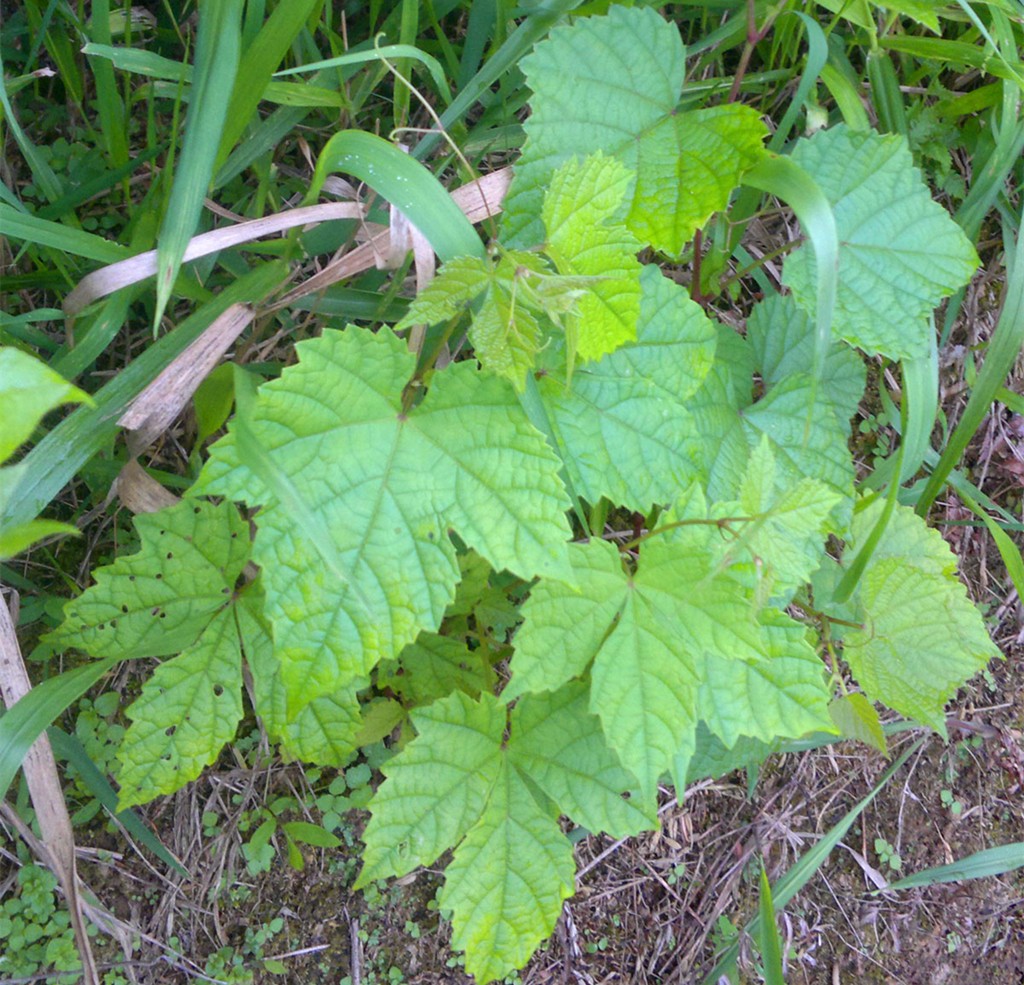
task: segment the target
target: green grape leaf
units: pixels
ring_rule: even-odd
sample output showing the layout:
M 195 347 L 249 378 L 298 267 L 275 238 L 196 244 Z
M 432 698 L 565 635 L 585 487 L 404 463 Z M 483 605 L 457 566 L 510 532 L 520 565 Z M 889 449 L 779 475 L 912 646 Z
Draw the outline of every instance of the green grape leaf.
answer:
M 698 718 L 697 693 L 707 659 L 759 660 L 772 654 L 765 628 L 758 622 L 748 577 L 738 578 L 723 559 L 725 541 L 715 523 L 709 523 L 703 496 L 697 487 L 664 519 L 665 529 L 643 542 L 637 572 L 630 578 L 621 569 L 615 547 L 599 540 L 571 547 L 576 583 L 586 603 L 578 604 L 565 584 L 545 579 L 538 584 L 524 607 L 524 624 L 516 638 L 517 651 L 512 662 L 512 693 L 552 688 L 583 672 L 592 658 L 590 710 L 599 715 L 607 741 L 637 779 L 645 796 L 654 793 L 660 774 L 669 769 Z
M 378 669 L 377 678 L 378 688 L 387 688 L 399 695 L 409 705 L 423 705 L 444 697 L 456 689 L 474 697 L 493 689 L 496 677 L 483 649 L 471 650 L 463 642 L 431 633 L 421 633 L 417 640 L 405 648 L 398 659 L 382 661 Z
M 747 323 L 747 338 L 753 358 L 766 388 L 774 387 L 794 374 L 812 375 L 814 369 L 815 339 L 816 326 L 813 318 L 796 305 L 791 295 L 773 294 L 754 306 Z M 846 426 L 856 412 L 865 388 L 866 370 L 862 358 L 842 342 L 836 340 L 827 348 L 819 387 L 825 400 L 831 405 L 839 422 Z
M 397 333 L 417 324 L 439 324 L 469 311 L 474 301 L 491 287 L 497 277 L 495 266 L 489 258 L 467 256 L 454 258 L 442 264 L 437 274 L 420 292 L 410 304 L 407 314 L 394 328 Z
M 616 160 L 597 153 L 579 162 L 571 159 L 554 172 L 544 199 L 542 216 L 547 233 L 546 249 L 563 275 L 595 278 L 591 288 L 579 297 L 573 331 L 568 332 L 568 364 L 571 372 L 577 352 L 585 360 L 597 359 L 636 337 L 640 307 L 641 287 L 639 281 L 641 266 L 635 255 L 642 245 L 621 223 L 625 197 L 632 178 L 631 172 Z
M 379 659 L 395 657 L 424 630 L 436 630 L 454 593 L 459 573 L 450 528 L 498 569 L 507 568 L 522 576 L 569 577 L 566 542 L 571 533 L 565 515 L 569 503 L 558 475 L 558 459 L 523 414 L 510 386 L 462 361 L 436 374 L 424 401 L 409 411 L 402 410 L 402 388 L 413 372 L 414 358 L 391 332 L 372 333 L 354 328 L 298 344 L 300 362 L 262 388 L 246 427 L 295 501 L 283 502 L 262 481 L 264 471 L 242 457 L 235 429 L 215 445 L 198 487 L 206 491 L 261 505 L 254 557 L 263 569 L 267 604 L 291 718 L 309 702 L 366 676 Z M 294 508 L 302 508 L 312 523 L 308 528 L 296 522 Z
M 258 582 L 243 593 L 236 607 L 240 637 L 253 682 L 254 708 L 271 740 L 278 743 L 283 758 L 338 767 L 347 765 L 359 746 L 358 733 L 364 725 L 356 692 L 370 681 L 353 681 L 351 688 L 315 698 L 290 721 L 287 714 L 287 697 L 281 678 L 281 665 L 275 654 L 271 630 L 263 613 L 264 599 Z
M 203 501 L 188 499 L 160 512 L 135 516 L 134 523 L 140 539 L 140 550 L 94 572 L 95 584 L 65 606 L 65 621 L 45 639 L 58 647 L 76 647 L 96 657 L 140 658 L 177 654 L 194 643 L 216 614 L 229 605 L 236 582 L 250 555 L 249 527 L 230 503 L 215 506 Z
M 915 167 L 905 137 L 850 129 L 840 124 L 797 143 L 792 158 L 813 176 L 833 207 L 839 239 L 839 282 L 833 324 L 839 336 L 870 353 L 901 359 L 925 355 L 930 347 L 931 314 L 940 301 L 968 282 L 979 262 L 970 240 L 942 207 L 932 200 L 928 187 Z M 816 308 L 816 277 L 813 251 L 804 245 L 786 260 L 783 278 L 799 305 L 811 314 Z
M 234 737 L 242 714 L 241 686 L 242 680 L 238 630 L 232 609 L 225 609 L 214 616 L 197 640 L 178 656 L 160 663 L 143 687 L 141 696 L 125 711 L 131 723 L 118 750 L 120 791 L 118 811 L 175 791 L 198 776 L 204 767 L 214 762 L 223 746 Z
M 459 842 L 480 817 L 503 764 L 502 737 L 506 722 L 505 709 L 489 694 L 476 701 L 459 690 L 445 698 L 411 713 L 418 736 L 382 767 L 387 779 L 377 790 L 371 803 L 372 816 L 364 834 L 363 866 L 355 888 L 361 888 L 376 879 L 403 875 L 420 866 L 433 863 L 445 850 Z
M 748 471 L 749 456 L 766 436 L 769 441 L 780 484 L 794 484 L 807 477 L 823 483 L 837 498 L 830 527 L 844 529 L 851 510 L 854 469 L 848 447 L 849 423 L 837 415 L 846 412 L 842 397 L 833 398 L 824 384 L 816 385 L 809 373 L 793 372 L 774 381 L 759 400 L 752 401 L 746 365 L 759 372 L 750 343 L 729 329 L 720 330 L 715 364 L 690 403 L 702 444 L 701 459 L 709 470 L 703 478 L 713 499 L 735 499 Z
M 532 367 L 541 342 L 541 332 L 537 317 L 539 310 L 528 293 L 519 289 L 529 274 L 542 276 L 550 274 L 544 262 L 533 254 L 510 251 L 498 255 L 496 262 L 489 258 L 459 257 L 444 264 L 440 272 L 412 303 L 408 313 L 396 327 L 396 332 L 418 323 L 435 324 L 451 319 L 470 307 L 479 298 L 469 332 L 476 356 L 484 367 L 509 380 L 520 392 L 524 387 L 526 374 Z
M 505 976 L 510 971 L 522 966 L 543 939 L 550 935 L 561 912 L 563 903 L 574 891 L 575 866 L 571 844 L 559 827 L 556 817 L 540 809 L 525 778 L 503 758 L 484 813 L 457 848 L 447 868 L 439 905 L 452 911 L 452 946 L 466 952 L 466 970 L 482 984 Z
M 856 592 L 863 614 L 864 628 L 845 633 L 843 655 L 867 696 L 945 735 L 944 707 L 947 701 L 966 680 L 1000 654 L 988 636 L 978 610 L 971 603 L 955 572 L 955 558 L 937 531 L 926 528 L 924 521 L 908 508 L 898 505 L 886 533 L 865 569 Z M 883 503 L 877 502 L 856 516 L 845 555 L 852 559 L 878 519 Z
M 804 627 L 777 610 L 767 609 L 762 615 L 762 626 L 768 646 L 768 659 L 732 659 L 716 656 L 707 660 L 699 701 L 702 718 L 727 747 L 732 747 L 740 736 L 757 739 L 767 744 L 780 737 L 796 738 L 812 731 L 836 731 L 827 710 L 830 693 L 826 687 L 823 663 L 807 641 Z
M 755 109 L 736 103 L 703 109 L 676 113 L 641 135 L 637 144 L 636 186 L 628 221 L 629 228 L 641 240 L 668 254 L 678 255 L 714 212 L 724 209 L 742 177 L 764 154 L 763 142 L 768 132 Z
M 46 413 L 65 403 L 93 403 L 92 399 L 88 394 L 71 384 L 38 359 L 14 347 L 0 347 L 0 406 L 2 410 L 3 426 L 0 430 L 0 463 L 9 458 L 31 435 Z
M 732 747 L 727 747 L 720 738 L 713 734 L 705 723 L 701 722 L 696 728 L 694 750 L 686 763 L 685 775 L 675 772 L 674 777 L 678 790 L 683 790 L 685 786 L 706 778 L 717 779 L 736 770 L 755 768 L 767 759 L 777 748 L 777 743 L 765 743 L 759 740 L 741 735 Z
M 813 571 L 819 566 L 830 514 L 842 498 L 838 492 L 815 479 L 807 478 L 786 482 L 780 481 L 771 444 L 766 435 L 751 453 L 748 470 L 741 484 L 737 503 L 718 504 L 723 516 L 736 515 L 756 517 L 751 523 L 735 526 L 738 544 L 768 566 L 773 593 L 788 597 L 808 580 Z
M 697 456 L 701 449 L 687 404 L 712 365 L 716 335 L 713 325 L 682 288 L 665 278 L 655 266 L 643 267 L 638 283 L 642 291 L 637 339 L 597 362 L 575 370 L 570 385 L 558 371 L 545 375 L 537 382 L 570 480 L 581 496 L 593 503 L 605 495 L 611 502 L 636 510 L 648 511 L 654 503 L 669 502 L 698 476 Z
M 714 211 L 724 208 L 744 172 L 759 158 L 766 130 L 753 110 L 735 104 L 698 111 L 676 111 L 685 76 L 685 54 L 678 29 L 652 10 L 612 7 L 605 16 L 578 19 L 573 25 L 556 28 L 520 62 L 534 96 L 525 126 L 527 137 L 505 204 L 504 242 L 525 248 L 543 242 L 544 231 L 537 219 L 551 177 L 567 160 L 600 152 L 619 159 L 637 178 L 628 192 L 628 227 L 640 240 L 675 255 Z
M 889 754 L 884 732 L 876 709 L 863 694 L 854 692 L 835 697 L 829 704 L 829 714 L 843 738 L 857 740 L 877 749 L 884 755 Z
M 588 688 L 580 682 L 571 682 L 557 691 L 526 695 L 517 704 L 512 714 L 513 741 L 509 744 L 512 760 L 520 771 L 531 779 L 573 820 L 592 831 L 603 831 L 617 838 L 631 836 L 657 827 L 657 805 L 653 798 L 644 802 L 634 787 L 635 783 L 606 744 L 598 718 L 588 711 Z
M 571 545 L 570 556 L 573 572 L 572 585 L 556 581 L 543 581 L 534 588 L 521 610 L 524 620 L 514 639 L 516 651 L 512 661 L 512 677 L 503 694 L 506 700 L 530 692 L 554 691 L 584 671 L 601 649 L 611 627 L 618 618 L 624 605 L 626 584 L 622 564 L 615 548 L 606 542 L 598 541 L 587 545 Z

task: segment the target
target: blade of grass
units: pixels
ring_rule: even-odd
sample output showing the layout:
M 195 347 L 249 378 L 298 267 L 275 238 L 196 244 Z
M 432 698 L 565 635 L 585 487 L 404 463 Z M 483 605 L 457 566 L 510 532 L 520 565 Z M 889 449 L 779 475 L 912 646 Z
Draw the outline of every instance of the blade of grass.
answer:
M 217 156 L 217 169 L 221 166 L 255 114 L 260 100 L 275 70 L 285 56 L 313 10 L 323 0 L 290 0 L 278 4 L 251 43 L 246 45 L 238 67 Z
M 490 91 L 491 86 L 520 60 L 554 26 L 567 14 L 580 4 L 580 0 L 552 0 L 528 16 L 459 93 L 440 118 L 441 127 L 447 129 L 462 119 L 469 110 L 486 93 Z M 425 135 L 413 150 L 412 155 L 416 160 L 424 160 L 443 138 L 441 132 L 432 132 Z
M 320 155 L 305 203 L 310 204 L 315 201 L 328 174 L 340 170 L 366 183 L 399 210 L 422 232 L 442 261 L 458 256 L 485 256 L 484 245 L 472 225 L 435 177 L 419 163 L 389 142 L 373 134 L 351 130 L 337 134 L 328 141 Z
M 744 184 L 780 198 L 792 208 L 808 236 L 814 253 L 816 273 L 816 324 L 815 347 L 812 375 L 815 391 L 822 378 L 825 358 L 832 341 L 831 327 L 838 283 L 838 235 L 831 205 L 811 175 L 789 158 L 769 153 L 743 177 Z M 811 392 L 811 404 L 813 408 L 815 392 Z
M 54 720 L 111 669 L 118 662 L 113 658 L 106 658 L 58 675 L 34 687 L 0 717 L 0 799 L 5 795 L 30 747 Z
M 1014 843 L 980 851 L 954 863 L 927 869 L 911 875 L 889 884 L 884 890 L 873 891 L 872 895 L 882 892 L 926 886 L 949 882 L 957 882 L 1006 874 L 1024 866 L 1024 842 Z
M 765 985 L 785 985 L 782 962 L 781 943 L 776 922 L 775 908 L 773 904 L 771 887 L 762 861 L 760 872 L 760 888 L 759 905 L 760 927 L 759 935 L 762 966 Z
M 21 127 L 10 103 L 4 81 L 4 68 L 2 58 L 0 58 L 0 106 L 3 110 L 4 119 L 33 176 L 34 181 L 49 201 L 54 202 L 62 196 L 64 190 L 55 174 Z
M 919 739 L 904 752 L 884 773 L 879 781 L 866 796 L 848 812 L 832 830 L 803 855 L 771 889 L 775 906 L 783 907 L 811 880 L 827 859 L 833 849 L 844 836 L 863 811 L 875 798 L 889 780 L 921 745 L 924 739 Z M 704 985 L 715 985 L 726 967 L 736 960 L 741 943 L 738 939 L 719 958 L 714 968 L 704 979 Z M 745 934 L 753 936 L 759 932 L 761 917 L 757 916 L 745 927 Z
M 259 303 L 287 280 L 287 267 L 282 261 L 273 261 L 256 268 L 227 287 L 214 299 L 148 348 L 95 395 L 96 406 L 72 413 L 43 438 L 18 464 L 26 466 L 26 473 L 12 499 L 7 518 L 12 526 L 34 519 L 84 464 L 117 434 L 117 420 L 134 397 L 176 356 L 201 334 L 216 317 L 234 303 Z
M 1008 273 L 1002 311 L 995 330 L 989 342 L 984 362 L 961 418 L 949 439 L 917 503 L 916 510 L 920 516 L 925 516 L 951 472 L 988 413 L 997 392 L 1002 386 L 1024 345 L 1024 228 L 1018 234 L 1015 247 L 1007 252 L 1006 262 Z
M 182 149 L 168 199 L 167 209 L 158 238 L 156 301 L 153 326 L 156 332 L 168 302 L 186 248 L 197 228 L 205 196 L 211 182 L 230 97 L 239 65 L 242 0 L 207 0 L 200 13 L 195 62 L 195 76 Z
M 73 766 L 78 773 L 82 782 L 89 791 L 126 831 L 170 867 L 186 878 L 192 878 L 189 872 L 133 810 L 117 811 L 117 794 L 106 777 L 98 768 L 77 739 L 55 726 L 49 726 L 47 733 L 56 756 Z
M 103 263 L 113 263 L 127 258 L 129 254 L 127 248 L 96 235 L 20 211 L 0 202 L 0 226 L 7 237 L 40 246 L 47 247 Z
M 101 58 L 90 58 L 89 62 L 95 82 L 99 120 L 108 159 L 115 169 L 123 167 L 129 160 L 129 148 L 125 121 L 124 104 L 117 87 L 113 67 L 109 61 Z M 89 25 L 92 38 L 96 43 L 111 45 L 109 0 L 93 0 Z
M 379 61 L 398 59 L 405 61 L 417 61 L 425 67 L 435 84 L 438 94 L 448 103 L 451 98 L 450 93 L 442 66 L 434 57 L 409 44 L 392 44 L 365 51 L 348 52 L 344 55 L 277 72 L 275 78 L 313 71 L 321 71 L 338 67 L 353 66 Z
M 996 544 L 1019 599 L 1024 599 L 1024 558 L 1014 542 L 993 517 L 985 510 L 964 490 L 958 489 L 957 494 L 964 504 L 982 520 Z

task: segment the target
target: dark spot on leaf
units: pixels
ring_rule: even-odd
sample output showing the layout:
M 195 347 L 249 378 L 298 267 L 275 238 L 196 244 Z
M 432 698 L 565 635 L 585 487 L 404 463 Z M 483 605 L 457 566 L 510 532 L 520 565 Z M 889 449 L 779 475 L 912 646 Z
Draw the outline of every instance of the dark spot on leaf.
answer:
M 233 532 L 231 535 L 231 539 L 237 539 L 238 535 L 238 533 L 237 532 Z
M 122 603 L 121 610 L 123 614 L 127 614 L 129 610 L 127 605 Z
M 197 506 L 196 508 L 195 506 L 193 511 L 195 515 L 199 515 L 201 512 L 201 508 Z
M 621 795 L 623 800 L 628 801 L 631 799 L 631 791 L 624 791 Z
M 173 557 L 173 552 L 168 552 L 166 555 L 166 559 L 172 559 Z
M 98 631 L 102 631 L 106 628 L 106 624 L 104 623 L 99 623 L 96 628 Z
M 223 686 L 219 684 L 214 684 L 213 690 L 215 697 L 220 697 L 224 692 Z
M 227 587 L 225 587 L 221 589 L 221 593 L 224 594 L 229 594 L 231 590 Z
M 157 573 L 155 576 L 156 580 L 162 580 L 163 576 L 162 573 Z
M 428 540 L 433 541 L 435 538 L 435 534 L 433 531 L 429 531 L 427 535 Z
M 109 625 L 111 629 L 116 629 L 117 625 L 117 623 L 116 619 L 111 619 Z
M 159 607 L 154 607 L 151 611 L 151 615 L 153 616 L 157 616 L 161 613 Z
M 159 617 L 162 619 L 166 618 L 166 614 L 167 615 L 165 611 L 161 611 Z
M 171 737 L 175 734 L 177 726 L 171 725 L 165 730 L 165 734 L 167 737 Z
M 404 422 L 408 420 L 407 413 L 401 412 L 397 416 L 397 420 L 400 422 Z
M 160 530 L 159 533 L 160 536 L 164 536 L 166 534 L 166 530 Z
M 132 575 L 129 575 L 129 580 L 130 582 L 134 582 L 136 580 L 136 576 Z

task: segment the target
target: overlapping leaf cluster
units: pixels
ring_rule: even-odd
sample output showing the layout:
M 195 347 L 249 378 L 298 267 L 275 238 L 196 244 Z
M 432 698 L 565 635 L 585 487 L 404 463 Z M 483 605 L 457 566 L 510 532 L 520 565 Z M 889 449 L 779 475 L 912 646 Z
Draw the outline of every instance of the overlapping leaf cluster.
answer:
M 466 315 L 475 357 L 434 373 L 418 403 L 405 394 L 416 360 L 393 332 L 351 328 L 298 344 L 298 363 L 264 386 L 214 449 L 194 494 L 225 498 L 216 508 L 196 498 L 159 517 L 138 519 L 141 553 L 116 563 L 73 605 L 58 641 L 102 654 L 166 657 L 132 709 L 121 777 L 126 804 L 174 789 L 214 759 L 241 717 L 241 653 L 253 671 L 255 711 L 290 756 L 341 763 L 367 732 L 358 694 L 376 686 L 375 729 L 408 717 L 415 735 L 389 763 L 373 801 L 360 884 L 407 873 L 454 850 L 441 898 L 470 971 L 485 982 L 521 964 L 550 930 L 573 883 L 572 851 L 557 818 L 622 837 L 656 824 L 656 787 L 756 759 L 778 739 L 831 730 L 843 720 L 817 646 L 837 644 L 866 696 L 941 731 L 943 702 L 995 653 L 939 536 L 901 506 L 851 596 L 836 589 L 883 514 L 883 502 L 856 498 L 849 426 L 865 387 L 865 363 L 852 347 L 909 359 L 927 352 L 931 308 L 965 281 L 976 260 L 963 234 L 929 198 L 901 139 L 835 128 L 799 142 L 794 153 L 833 205 L 841 242 L 834 341 L 817 352 L 814 256 L 802 245 L 784 263 L 790 292 L 757 304 L 743 334 L 714 322 L 656 267 L 637 261 L 641 246 L 677 255 L 762 155 L 763 124 L 741 105 L 679 110 L 685 55 L 676 30 L 651 10 L 618 9 L 555 30 L 522 64 L 535 98 L 507 209 L 503 240 L 490 259 L 455 258 L 411 307 L 406 324 L 453 324 Z M 604 527 L 603 518 L 645 516 L 649 532 L 638 538 Z M 232 501 L 256 510 L 253 547 Z

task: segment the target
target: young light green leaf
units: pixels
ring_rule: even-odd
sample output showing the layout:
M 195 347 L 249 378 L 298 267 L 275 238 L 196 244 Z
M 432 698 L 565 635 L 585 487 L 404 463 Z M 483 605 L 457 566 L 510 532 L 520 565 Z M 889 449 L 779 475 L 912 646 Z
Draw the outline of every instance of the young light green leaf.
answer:
M 657 827 L 657 805 L 654 799 L 643 800 L 635 789 L 635 783 L 606 744 L 599 720 L 588 711 L 588 687 L 580 682 L 571 682 L 556 691 L 526 695 L 517 704 L 512 714 L 513 737 L 509 747 L 512 761 L 521 772 L 537 784 L 566 814 L 589 830 L 606 832 L 616 838 L 631 836 Z
M 498 255 L 496 263 L 487 258 L 458 257 L 444 264 L 438 276 L 432 280 L 410 306 L 409 312 L 395 328 L 397 332 L 419 323 L 435 324 L 454 318 L 480 298 L 469 332 L 476 356 L 484 367 L 509 380 L 520 392 L 523 388 L 526 374 L 533 366 L 542 339 L 537 318 L 542 309 L 534 302 L 534 295 L 525 288 L 526 278 L 530 273 L 550 276 L 548 269 L 539 257 L 519 251 L 508 251 Z
M 846 633 L 843 652 L 853 674 L 869 696 L 945 735 L 944 705 L 968 678 L 1000 654 L 990 640 L 978 610 L 971 604 L 955 573 L 955 558 L 937 531 L 931 530 L 908 508 L 898 505 L 883 538 L 865 569 L 857 589 L 857 598 L 864 611 L 864 628 Z M 883 505 L 880 501 L 856 516 L 846 553 L 853 558 L 859 542 L 868 535 Z
M 864 695 L 858 692 L 853 692 L 836 697 L 829 703 L 829 712 L 830 716 L 844 738 L 858 740 L 877 749 L 884 755 L 888 754 L 887 744 L 877 711 Z
M 138 658 L 176 654 L 195 643 L 215 615 L 229 605 L 236 581 L 248 559 L 250 546 L 248 527 L 231 503 L 213 504 L 188 498 L 170 508 L 156 513 L 137 515 L 134 522 L 141 541 L 139 551 L 94 572 L 95 584 L 65 606 L 65 622 L 45 639 L 60 647 L 76 647 L 98 657 Z
M 570 26 L 557 27 L 520 62 L 534 95 L 526 128 L 527 140 L 505 203 L 504 243 L 525 248 L 544 242 L 545 235 L 540 211 L 552 174 L 569 159 L 599 152 L 615 156 L 635 173 L 638 137 L 674 112 L 685 77 L 684 51 L 678 30 L 652 10 L 612 7 L 606 16 L 582 18 Z
M 636 186 L 627 223 L 631 231 L 641 240 L 670 255 L 678 255 L 712 214 L 725 208 L 732 192 L 739 184 L 743 175 L 764 155 L 763 142 L 769 132 L 754 109 L 737 103 L 675 113 L 641 136 L 637 144 Z
M 238 630 L 232 610 L 226 608 L 214 616 L 197 640 L 178 656 L 160 663 L 143 687 L 142 694 L 125 712 L 132 722 L 118 751 L 120 792 L 119 809 L 123 810 L 176 790 L 199 775 L 204 767 L 215 761 L 225 743 L 234 738 L 242 713 L 242 678 Z
M 313 546 L 297 527 L 293 516 L 241 458 L 233 431 L 214 447 L 199 486 L 204 490 L 262 505 L 254 555 L 263 568 L 267 604 L 288 697 L 289 718 L 319 695 L 329 694 L 366 674 L 382 658 L 395 657 L 423 630 L 437 629 L 458 580 L 458 565 L 447 531 L 452 528 L 498 570 L 506 568 L 527 577 L 542 574 L 568 576 L 566 500 L 554 455 L 523 415 L 509 386 L 461 362 L 436 375 L 424 402 L 407 412 L 402 408 L 402 388 L 413 372 L 413 358 L 394 335 L 351 329 L 299 344 L 300 362 L 261 390 L 248 427 L 273 466 L 285 472 L 333 544 Z M 321 564 L 319 548 L 329 550 L 341 567 L 344 582 Z
M 557 369 L 537 381 L 570 479 L 581 496 L 594 503 L 604 496 L 614 503 L 644 512 L 657 502 L 669 502 L 698 476 L 696 426 L 686 406 L 711 366 L 715 342 L 714 326 L 682 288 L 665 278 L 655 266 L 647 266 L 641 272 L 639 283 L 642 292 L 637 341 L 575 372 L 569 385 Z
M 979 261 L 970 241 L 940 205 L 934 202 L 913 163 L 906 141 L 902 136 L 853 131 L 841 124 L 798 143 L 792 158 L 814 176 L 834 208 L 840 241 L 839 282 L 833 325 L 839 336 L 871 353 L 879 353 L 895 359 L 927 355 L 931 313 L 940 301 L 968 281 Z M 783 277 L 800 306 L 813 313 L 816 295 L 813 254 L 805 246 L 787 258 Z
M 547 234 L 546 249 L 561 274 L 596 277 L 591 288 L 579 298 L 572 330 L 567 332 L 568 364 L 571 372 L 577 352 L 583 359 L 594 360 L 635 339 L 640 309 L 641 286 L 638 279 L 641 267 L 635 255 L 642 245 L 622 223 L 625 199 L 633 177 L 630 171 L 615 159 L 597 153 L 580 161 L 570 160 L 554 171 L 545 195 L 542 216 Z
M 492 695 L 485 695 L 477 702 L 458 690 L 438 702 L 413 712 L 412 719 L 419 735 L 382 768 L 387 778 L 376 792 L 371 803 L 372 816 L 364 834 L 363 868 L 356 883 L 356 889 L 380 878 L 403 875 L 422 865 L 432 864 L 442 852 L 458 843 L 481 817 L 503 765 L 502 736 L 506 721 L 505 709 Z
M 748 550 L 753 557 L 767 566 L 773 594 L 787 596 L 805 583 L 819 564 L 831 512 L 842 499 L 837 491 L 812 478 L 784 481 L 778 474 L 770 440 L 764 434 L 751 455 L 748 470 L 741 484 L 737 504 L 724 503 L 719 506 L 724 516 L 737 515 L 757 518 L 748 523 L 735 525 L 736 547 Z
M 504 758 L 488 799 L 486 811 L 455 850 L 439 900 L 441 908 L 452 909 L 452 946 L 466 952 L 466 968 L 481 984 L 504 977 L 509 971 L 521 967 L 543 939 L 550 935 L 561 912 L 563 901 L 573 894 L 575 865 L 571 845 L 559 826 L 556 817 L 540 809 L 524 777 Z

